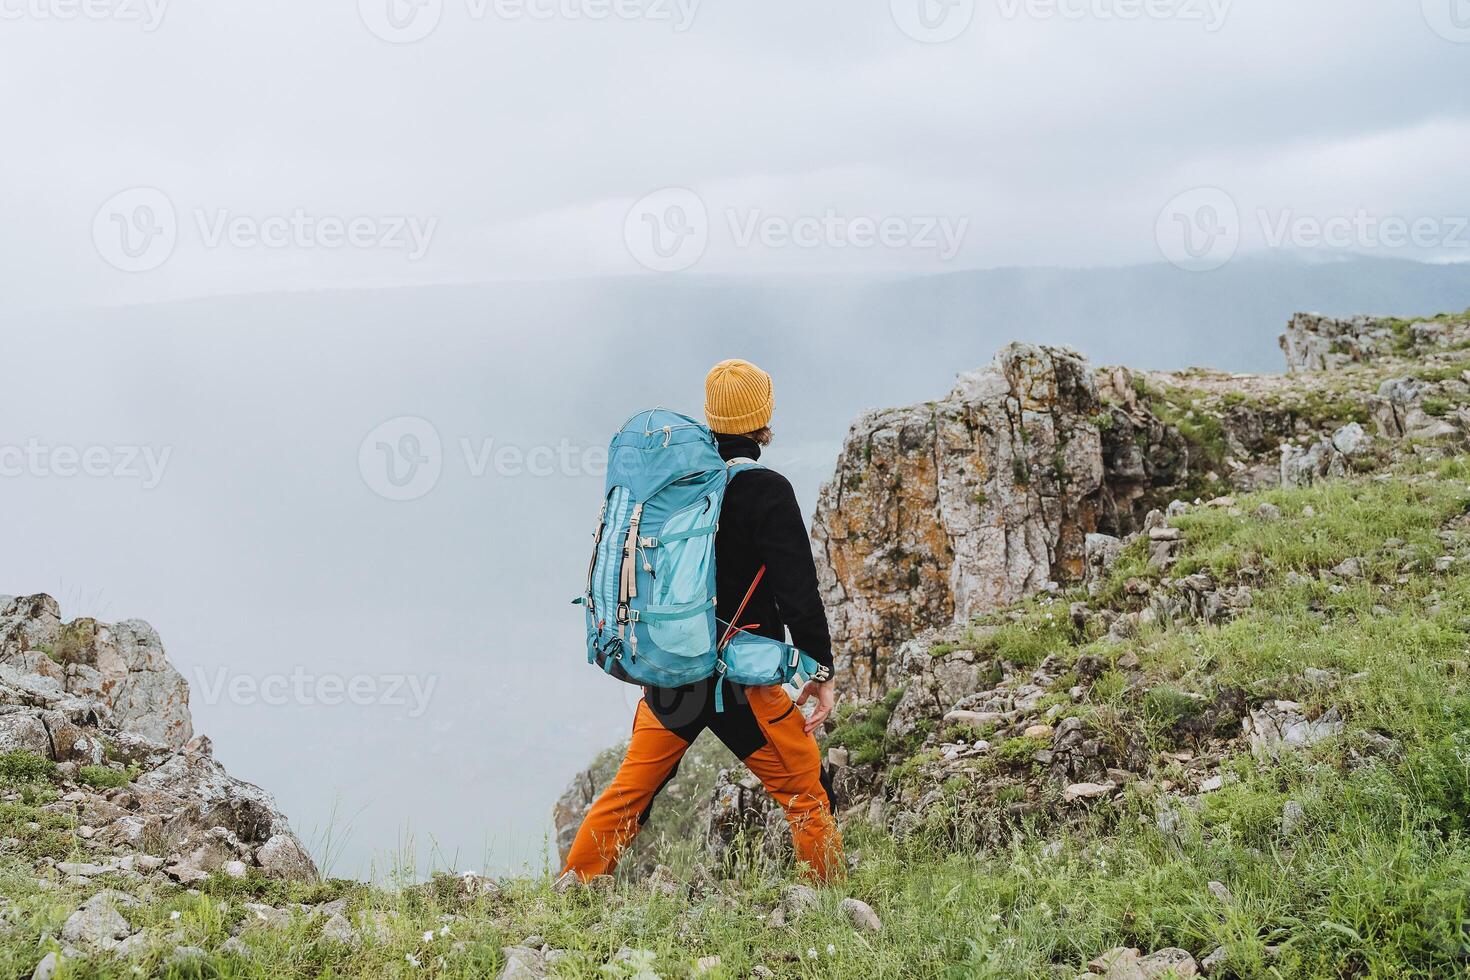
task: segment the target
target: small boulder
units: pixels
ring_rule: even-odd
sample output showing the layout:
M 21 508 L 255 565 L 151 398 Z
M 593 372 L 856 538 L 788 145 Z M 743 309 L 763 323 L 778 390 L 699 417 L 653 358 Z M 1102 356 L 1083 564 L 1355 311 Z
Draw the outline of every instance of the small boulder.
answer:
M 1293 836 L 1297 833 L 1305 819 L 1305 811 L 1301 804 L 1294 800 L 1288 800 L 1283 807 L 1280 824 L 1280 829 L 1283 836 Z
M 846 914 L 854 929 L 859 932 L 878 933 L 882 928 L 882 922 L 872 908 L 866 902 L 850 897 L 842 900 L 840 904 L 842 911 Z
M 501 948 L 506 962 L 496 980 L 541 980 L 547 975 L 547 965 L 545 956 L 540 950 L 522 945 Z
M 1353 422 L 1343 426 L 1334 432 L 1331 441 L 1333 448 L 1346 457 L 1354 457 L 1366 451 L 1371 446 L 1372 438 L 1359 423 Z
M 294 835 L 284 833 L 271 836 L 256 852 L 256 861 L 269 876 L 290 880 L 312 882 L 318 881 L 318 872 L 314 863 Z
M 784 912 L 787 921 L 797 921 L 804 914 L 818 905 L 820 901 L 818 893 L 810 886 L 799 884 L 793 884 L 783 890 L 780 909 Z
M 1067 802 L 1073 802 L 1078 800 L 1099 798 L 1108 795 L 1117 788 L 1111 783 L 1078 783 L 1067 786 L 1063 791 L 1063 799 Z
M 56 952 L 52 951 L 46 954 L 35 967 L 31 976 L 31 980 L 52 980 L 60 966 L 61 960 Z
M 1181 948 L 1165 948 L 1142 958 L 1138 964 L 1139 971 L 1144 980 L 1187 980 L 1198 975 L 1198 968 L 1196 962 L 1191 954 Z
M 65 920 L 62 929 L 62 938 L 66 943 L 95 951 L 112 949 L 133 932 L 127 920 L 118 912 L 118 908 L 137 904 L 135 899 L 109 890 L 97 893 L 85 902 L 80 908 Z
M 331 916 L 324 925 L 321 932 L 322 939 L 328 942 L 357 948 L 361 943 L 361 937 L 342 913 L 336 913 Z

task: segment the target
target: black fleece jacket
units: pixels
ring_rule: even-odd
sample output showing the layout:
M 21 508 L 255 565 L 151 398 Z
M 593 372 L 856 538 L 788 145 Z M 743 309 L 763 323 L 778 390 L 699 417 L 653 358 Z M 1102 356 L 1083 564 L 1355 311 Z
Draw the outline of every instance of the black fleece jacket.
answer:
M 820 598 L 810 540 L 790 481 L 770 469 L 753 469 L 742 472 L 731 481 L 724 498 L 716 541 L 717 615 L 722 622 L 731 622 L 761 565 L 767 570 L 737 623 L 761 635 L 784 641 L 789 629 L 791 642 L 823 666 L 832 667 L 830 632 L 826 614 Z M 719 450 L 725 460 L 740 458 L 759 459 L 762 447 L 745 436 L 717 434 Z

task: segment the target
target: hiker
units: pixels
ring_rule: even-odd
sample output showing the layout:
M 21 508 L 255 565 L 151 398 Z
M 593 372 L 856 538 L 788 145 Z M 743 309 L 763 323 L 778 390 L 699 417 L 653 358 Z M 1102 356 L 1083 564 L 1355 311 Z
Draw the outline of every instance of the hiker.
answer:
M 576 836 L 561 878 L 574 874 L 582 881 L 613 872 L 621 855 L 647 820 L 656 795 L 674 776 L 685 750 L 708 727 L 760 780 L 784 810 L 793 835 L 796 856 L 812 877 L 824 881 L 843 872 L 841 844 L 828 789 L 822 782 L 820 752 L 813 733 L 832 713 L 835 697 L 829 628 L 820 597 L 808 535 L 791 485 L 784 477 L 755 463 L 772 437 L 773 387 L 770 375 L 745 360 L 719 362 L 707 375 L 705 415 L 721 459 L 738 475 L 730 477 L 717 515 L 710 516 L 715 556 L 714 614 L 726 638 L 784 640 L 787 629 L 811 676 L 794 702 L 780 683 L 745 687 L 726 678 L 723 658 L 712 677 L 671 687 L 647 685 L 637 708 L 627 753 L 613 781 L 591 807 Z M 669 441 L 672 426 L 659 430 L 650 419 L 643 434 Z M 637 661 L 637 627 L 634 623 L 632 658 Z M 809 718 L 796 708 L 815 701 Z M 622 666 L 598 660 L 611 673 Z M 635 516 L 632 540 L 639 540 Z

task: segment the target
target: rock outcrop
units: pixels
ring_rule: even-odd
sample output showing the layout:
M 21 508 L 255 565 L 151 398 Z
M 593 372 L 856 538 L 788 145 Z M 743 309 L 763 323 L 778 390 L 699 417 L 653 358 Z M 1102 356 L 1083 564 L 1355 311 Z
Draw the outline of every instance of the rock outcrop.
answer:
M 1085 535 L 1096 528 L 1097 495 L 1103 484 L 1102 441 L 1096 418 L 1101 408 L 1093 376 L 1080 355 L 1067 350 L 1016 344 L 1003 349 L 989 368 L 961 376 L 953 392 L 940 402 L 865 414 L 852 425 L 832 480 L 822 490 L 813 533 L 820 581 L 843 671 L 865 691 L 879 688 L 887 658 L 902 640 L 923 628 L 1015 601 L 1083 568 Z
M 1292 375 L 1224 375 L 1207 372 L 1137 373 L 1121 368 L 1095 370 L 1071 350 L 1012 343 L 986 369 L 962 375 L 953 391 L 941 401 L 863 414 L 850 428 L 832 480 L 822 488 L 812 534 L 823 597 L 831 617 L 834 645 L 850 693 L 870 697 L 891 687 L 884 675 L 901 643 L 924 630 L 960 621 L 1085 578 L 1089 534 L 1123 535 L 1138 529 L 1146 513 L 1170 500 L 1278 485 L 1297 486 L 1346 475 L 1378 438 L 1392 441 L 1462 439 L 1470 429 L 1470 413 L 1458 407 L 1470 399 L 1470 372 L 1462 372 L 1458 353 L 1470 343 L 1470 320 L 1453 316 L 1415 322 L 1364 317 L 1341 320 L 1299 313 L 1280 340 Z
M 74 816 L 88 831 L 83 839 L 99 860 L 79 864 L 68 870 L 79 877 L 115 871 L 127 857 L 150 856 L 176 881 L 195 881 L 234 862 L 270 876 L 314 880 L 318 870 L 270 795 L 257 786 L 231 777 L 214 757 L 207 737 L 193 736 L 186 681 L 167 661 L 155 630 L 137 619 L 110 626 L 86 619 L 63 624 L 56 601 L 45 594 L 11 599 L 0 610 L 0 751 L 25 751 L 55 763 L 64 786 L 74 787 L 48 808 Z
M 57 603 L 52 597 L 43 594 L 13 599 L 0 608 L 0 664 L 55 680 L 65 692 L 107 704 L 114 725 L 177 749 L 193 736 L 187 682 L 168 661 L 158 634 L 148 623 L 136 619 L 108 625 L 85 617 L 63 625 Z
M 1315 313 L 1299 313 L 1293 317 L 1280 341 L 1289 373 L 1336 370 L 1356 363 L 1365 364 L 1396 353 L 1411 350 L 1445 349 L 1463 343 L 1470 335 L 1470 326 L 1457 319 L 1444 317 L 1414 321 L 1391 318 L 1364 316 L 1334 318 Z
M 986 612 L 1084 576 L 1088 535 L 1101 529 L 1115 534 L 1132 529 L 1162 488 L 1176 485 L 1189 475 L 1188 441 L 1141 402 L 1133 374 L 1121 368 L 1102 373 L 1100 379 L 1077 352 L 1012 343 L 984 370 L 961 375 L 954 390 L 942 401 L 864 414 L 851 426 L 833 478 L 822 490 L 812 531 L 820 584 L 831 619 L 840 668 L 857 694 L 868 695 L 885 689 L 884 671 L 898 645 L 919 631 Z

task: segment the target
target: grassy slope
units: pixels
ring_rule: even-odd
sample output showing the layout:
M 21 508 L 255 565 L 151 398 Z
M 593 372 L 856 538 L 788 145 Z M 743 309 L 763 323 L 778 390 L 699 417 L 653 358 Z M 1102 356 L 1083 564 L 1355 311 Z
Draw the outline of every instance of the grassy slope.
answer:
M 197 896 L 167 886 L 128 916 L 164 937 L 143 969 L 176 976 L 493 975 L 501 964 L 500 946 L 537 934 L 569 953 L 561 974 L 597 977 L 622 944 L 655 951 L 661 975 L 688 976 L 698 956 L 721 955 L 721 975 L 746 977 L 757 963 L 791 976 L 972 976 L 1071 975 L 1096 954 L 1114 945 L 1181 946 L 1200 956 L 1224 945 L 1234 975 L 1282 977 L 1460 975 L 1470 960 L 1470 674 L 1470 560 L 1436 572 L 1435 558 L 1470 552 L 1461 518 L 1470 504 L 1470 463 L 1461 458 L 1318 487 L 1240 498 L 1241 516 L 1206 508 L 1175 520 L 1188 541 L 1175 574 L 1209 567 L 1221 581 L 1252 568 L 1257 600 L 1244 615 L 1221 627 L 1169 630 L 1154 626 L 1126 643 L 1013 624 L 1030 655 L 1093 653 L 1111 661 L 1133 651 L 1156 687 L 1207 695 L 1227 683 L 1344 710 L 1346 735 L 1271 763 L 1239 751 L 1228 764 L 1235 781 L 1179 810 L 1180 824 L 1166 833 L 1156 823 L 1156 783 L 1141 783 L 1067 827 L 1023 827 L 1001 854 L 954 847 L 951 834 L 920 832 L 902 842 L 860 825 L 848 828 L 849 848 L 861 855 L 852 877 L 826 894 L 821 911 L 781 930 L 763 925 L 783 880 L 756 864 L 699 898 L 663 898 L 625 881 L 612 896 L 554 896 L 542 882 L 512 882 L 508 898 L 459 907 L 424 890 L 393 892 L 342 883 L 302 891 L 262 881 L 213 880 Z M 12 900 L 0 940 L 0 976 L 27 975 L 85 891 L 33 878 L 30 857 L 68 855 L 67 821 L 34 809 L 52 795 L 46 772 L 11 758 L 3 778 L 23 796 L 4 805 L 5 834 L 20 836 L 26 854 L 4 851 L 0 891 Z M 318 939 L 322 919 L 300 915 L 288 930 L 245 932 L 253 958 L 214 953 L 203 963 L 167 970 L 161 960 L 179 941 L 213 950 L 227 937 L 251 896 L 278 903 L 347 897 L 350 909 L 388 910 L 385 940 L 354 952 Z M 1133 714 L 1163 749 L 1167 721 L 1105 675 L 1080 709 L 1095 718 Z M 871 901 L 886 924 L 878 935 L 854 934 L 835 906 L 846 893 Z M 1402 755 L 1348 765 L 1365 731 L 1397 739 Z M 1337 669 L 1346 680 L 1334 690 L 1292 687 L 1305 667 Z M 130 964 L 99 958 L 70 965 L 72 976 L 130 976 Z M 1364 577 L 1337 584 L 1317 576 L 1350 556 L 1364 558 Z M 1305 808 L 1301 829 L 1284 836 L 1279 817 L 1288 799 Z M 1250 516 L 1260 499 L 1282 508 L 1278 522 Z M 1126 557 L 1113 572 L 1118 582 L 1148 571 Z M 1227 885 L 1228 901 L 1211 894 L 1210 881 Z M 1126 606 L 1126 590 L 1114 588 L 1107 601 Z

